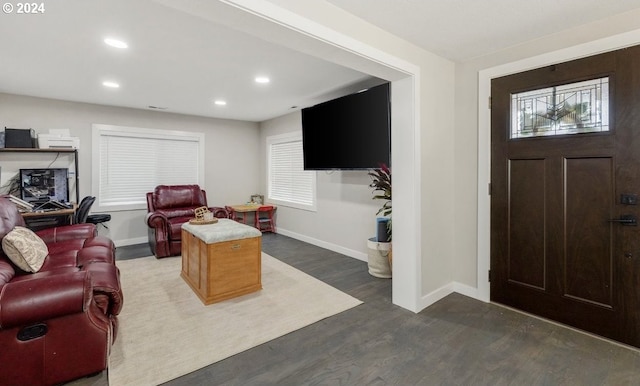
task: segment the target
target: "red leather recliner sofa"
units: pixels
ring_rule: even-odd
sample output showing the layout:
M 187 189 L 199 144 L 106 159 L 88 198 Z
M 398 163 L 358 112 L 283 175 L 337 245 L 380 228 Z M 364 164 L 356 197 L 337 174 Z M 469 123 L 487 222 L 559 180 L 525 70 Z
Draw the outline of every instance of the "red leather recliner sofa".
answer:
M 207 205 L 206 192 L 197 185 L 158 185 L 153 192 L 148 192 L 146 196 L 147 200 L 148 213 L 145 219 L 148 229 L 149 244 L 152 251 L 157 258 L 181 255 L 181 225 L 195 217 L 194 209 Z M 228 218 L 229 214 L 227 210 L 221 207 L 210 207 L 209 209 L 217 218 Z
M 49 252 L 41 268 L 35 273 L 28 273 L 15 266 L 4 252 L 0 251 L 0 385 L 46 385 L 57 384 L 102 371 L 107 368 L 109 352 L 117 333 L 117 317 L 123 305 L 123 295 L 120 285 L 119 272 L 115 264 L 115 247 L 110 239 L 97 235 L 95 224 L 77 224 L 41 230 L 35 233 L 46 243 Z M 13 203 L 5 197 L 0 197 L 0 240 L 17 226 L 25 226 L 24 220 Z

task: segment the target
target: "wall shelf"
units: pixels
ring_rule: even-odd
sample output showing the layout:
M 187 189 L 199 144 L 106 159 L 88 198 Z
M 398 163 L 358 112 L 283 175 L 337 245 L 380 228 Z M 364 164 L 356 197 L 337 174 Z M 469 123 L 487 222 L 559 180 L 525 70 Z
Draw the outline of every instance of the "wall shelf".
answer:
M 65 153 L 74 155 L 75 179 L 75 195 L 76 201 L 80 201 L 79 191 L 78 160 L 78 149 L 62 148 L 50 148 L 46 149 L 34 148 L 0 148 L 0 153 Z

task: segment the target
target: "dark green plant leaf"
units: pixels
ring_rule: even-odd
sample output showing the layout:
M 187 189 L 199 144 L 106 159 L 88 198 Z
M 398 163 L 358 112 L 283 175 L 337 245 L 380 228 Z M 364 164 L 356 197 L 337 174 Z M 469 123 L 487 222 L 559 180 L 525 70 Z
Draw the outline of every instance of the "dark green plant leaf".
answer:
M 391 171 L 384 163 L 377 169 L 373 169 L 367 173 L 371 178 L 371 184 L 369 185 L 373 190 L 373 195 L 372 199 L 380 199 L 386 201 L 376 214 L 377 215 L 381 214 L 384 216 L 391 217 L 392 212 L 391 195 L 392 191 L 391 186 Z M 387 225 L 387 232 L 390 240 L 391 238 L 391 218 Z

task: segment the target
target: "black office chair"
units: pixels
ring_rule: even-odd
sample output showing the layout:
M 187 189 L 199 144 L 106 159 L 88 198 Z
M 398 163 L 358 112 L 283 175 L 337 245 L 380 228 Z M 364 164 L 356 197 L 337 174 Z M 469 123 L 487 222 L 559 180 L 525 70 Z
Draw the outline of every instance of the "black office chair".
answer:
M 96 225 L 101 225 L 108 229 L 108 227 L 104 223 L 111 220 L 111 214 L 95 214 L 89 215 L 89 211 L 95 200 L 95 196 L 87 196 L 82 199 L 80 204 L 77 209 L 75 219 L 75 223 L 90 223 Z
M 74 221 L 77 224 L 86 223 L 89 211 L 95 200 L 95 197 L 91 196 L 85 196 L 81 201 L 76 211 Z
M 87 223 L 91 223 L 97 225 L 101 225 L 108 229 L 108 227 L 103 223 L 107 222 L 111 220 L 111 215 L 109 214 L 92 214 L 87 217 L 86 221 Z

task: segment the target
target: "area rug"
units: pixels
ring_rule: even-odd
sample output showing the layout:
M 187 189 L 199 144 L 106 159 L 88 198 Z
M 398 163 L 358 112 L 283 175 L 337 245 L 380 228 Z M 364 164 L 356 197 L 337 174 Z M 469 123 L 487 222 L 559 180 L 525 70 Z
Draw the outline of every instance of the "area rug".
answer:
M 262 290 L 226 301 L 205 306 L 180 276 L 181 257 L 158 259 L 151 257 L 118 261 L 124 295 L 124 307 L 119 317 L 120 325 L 117 340 L 112 348 L 108 372 L 109 384 L 113 386 L 132 385 L 156 385 L 186 374 L 361 304 L 358 300 L 268 255 L 262 253 Z

